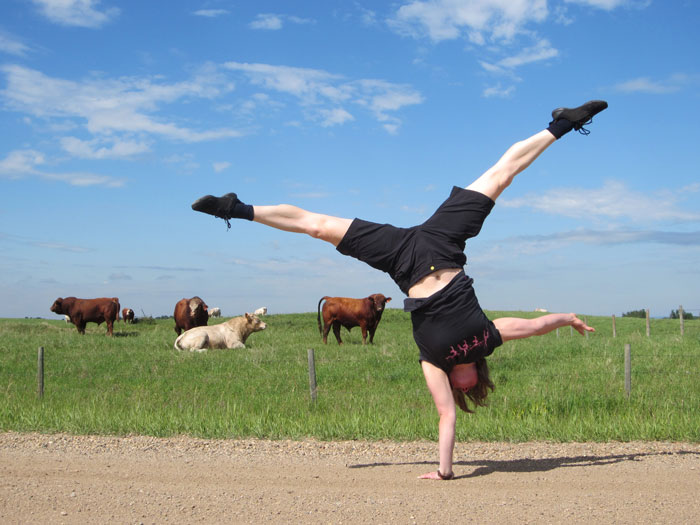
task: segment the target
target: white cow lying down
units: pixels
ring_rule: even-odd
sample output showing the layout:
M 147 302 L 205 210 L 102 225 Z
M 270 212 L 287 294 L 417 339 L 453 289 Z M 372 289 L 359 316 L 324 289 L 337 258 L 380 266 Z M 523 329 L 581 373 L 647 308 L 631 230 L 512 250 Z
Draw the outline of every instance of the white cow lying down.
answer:
M 177 338 L 174 344 L 175 350 L 187 350 L 202 352 L 209 348 L 225 349 L 230 348 L 245 348 L 244 344 L 250 334 L 266 329 L 266 324 L 253 314 L 247 313 L 243 316 L 235 317 L 222 323 L 211 326 L 199 326 L 186 331 Z

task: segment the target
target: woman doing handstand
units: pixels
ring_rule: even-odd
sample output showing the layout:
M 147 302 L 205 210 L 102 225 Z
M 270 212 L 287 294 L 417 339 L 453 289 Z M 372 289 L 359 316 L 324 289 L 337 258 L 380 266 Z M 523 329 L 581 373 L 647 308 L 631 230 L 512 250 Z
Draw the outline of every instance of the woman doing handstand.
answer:
M 501 318 L 490 321 L 480 307 L 472 286 L 473 280 L 464 273 L 466 240 L 476 236 L 498 197 L 513 179 L 559 138 L 573 129 L 588 134 L 583 126 L 607 106 L 607 102 L 594 100 L 575 108 L 554 109 L 548 128 L 511 146 L 497 163 L 464 189 L 455 186 L 446 201 L 421 225 L 405 228 L 314 213 L 287 204 L 264 206 L 244 204 L 233 192 L 218 198 L 207 194 L 191 205 L 194 210 L 225 219 L 238 218 L 250 220 L 282 230 L 307 234 L 333 244 L 340 253 L 351 256 L 389 274 L 406 296 L 403 308 L 411 313 L 414 339 L 420 351 L 419 358 L 427 385 L 439 414 L 439 469 L 419 477 L 426 479 L 453 479 L 453 453 L 455 440 L 456 406 L 470 413 L 464 395 L 476 406 L 484 406 L 489 390 L 493 390 L 485 358 L 506 341 L 545 334 L 563 326 L 571 326 L 581 334 L 594 330 L 572 314 L 550 314 L 535 319 Z

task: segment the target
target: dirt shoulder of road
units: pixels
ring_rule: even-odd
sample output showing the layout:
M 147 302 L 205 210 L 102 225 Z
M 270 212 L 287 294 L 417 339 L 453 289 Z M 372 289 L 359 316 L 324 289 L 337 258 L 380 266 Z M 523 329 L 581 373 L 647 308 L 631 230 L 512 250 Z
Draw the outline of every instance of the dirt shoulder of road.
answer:
M 0 521 L 4 523 L 358 523 L 434 523 L 438 522 L 521 523 L 696 523 L 700 514 L 700 444 L 653 442 L 609 443 L 458 443 L 455 448 L 455 481 L 418 480 L 418 475 L 436 469 L 437 443 L 346 442 L 239 440 L 208 440 L 184 437 L 166 439 L 140 436 L 118 437 L 27 434 L 0 432 Z

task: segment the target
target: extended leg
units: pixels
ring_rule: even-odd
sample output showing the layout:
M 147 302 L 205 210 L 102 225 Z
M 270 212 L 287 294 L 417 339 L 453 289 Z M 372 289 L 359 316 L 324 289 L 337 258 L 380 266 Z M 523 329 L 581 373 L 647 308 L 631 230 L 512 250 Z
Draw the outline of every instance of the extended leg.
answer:
M 323 240 L 337 246 L 349 228 L 352 220 L 312 212 L 287 204 L 268 206 L 253 206 L 254 212 L 254 221 L 280 230 L 299 233 L 304 233 Z
M 466 188 L 480 192 L 495 201 L 505 188 L 510 185 L 514 177 L 526 168 L 546 149 L 557 139 L 546 129 L 526 139 L 512 145 L 498 161 L 495 165 L 490 168 L 475 181 Z
M 546 149 L 554 142 L 573 129 L 588 133 L 582 126 L 591 122 L 593 116 L 609 106 L 605 101 L 593 100 L 575 108 L 557 108 L 552 113 L 553 119 L 548 128 L 510 147 L 497 163 L 466 188 L 485 194 L 495 201 L 502 191 L 510 185 L 514 177 L 526 168 Z
M 246 204 L 239 200 L 235 193 L 230 193 L 220 197 L 215 197 L 211 195 L 204 196 L 193 203 L 192 208 L 196 211 L 209 214 L 224 219 L 230 227 L 229 219 L 235 218 L 251 220 L 280 230 L 299 233 L 304 233 L 323 240 L 337 246 L 349 228 L 352 220 L 311 212 L 292 205 L 285 204 L 265 206 L 255 206 Z

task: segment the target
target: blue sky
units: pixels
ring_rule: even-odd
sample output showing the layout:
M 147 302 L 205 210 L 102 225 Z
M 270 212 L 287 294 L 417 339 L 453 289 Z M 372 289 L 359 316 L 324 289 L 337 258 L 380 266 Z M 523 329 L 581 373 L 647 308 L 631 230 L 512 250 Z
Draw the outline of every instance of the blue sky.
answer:
M 56 296 L 118 297 L 139 316 L 171 314 L 178 299 L 198 295 L 230 317 L 266 305 L 271 313 L 314 311 L 321 295 L 362 297 L 378 291 L 394 298 L 391 307 L 402 307 L 402 294 L 388 276 L 341 255 L 321 241 L 236 220 L 229 232 L 224 222 L 192 211 L 189 204 L 201 195 L 236 191 L 244 201 L 255 204 L 291 203 L 318 212 L 409 226 L 424 221 L 456 185 L 466 186 L 496 161 L 509 145 L 546 127 L 552 109 L 599 98 L 611 104 L 590 126 L 590 137 L 571 133 L 550 147 L 501 197 L 479 236 L 467 243 L 468 267 L 485 309 L 572 311 L 601 316 L 649 307 L 653 316 L 666 316 L 680 305 L 700 315 L 700 179 L 697 166 L 700 75 L 697 2 L 636 0 L 308 1 L 228 1 L 4 0 L 0 10 L 0 317 L 57 317 L 48 310 Z

